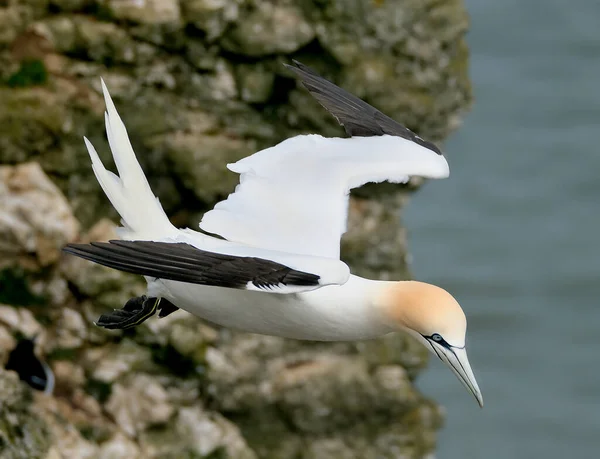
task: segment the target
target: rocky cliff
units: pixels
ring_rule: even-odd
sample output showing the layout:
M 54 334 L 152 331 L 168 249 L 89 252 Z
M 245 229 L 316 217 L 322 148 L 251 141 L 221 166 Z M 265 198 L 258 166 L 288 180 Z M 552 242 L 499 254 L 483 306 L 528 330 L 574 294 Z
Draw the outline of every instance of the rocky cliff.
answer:
M 427 361 L 424 349 L 400 333 L 370 342 L 337 344 L 307 343 L 219 330 L 181 311 L 163 319 L 150 320 L 131 332 L 108 332 L 91 325 L 98 315 L 143 292 L 141 279 L 61 255 L 60 247 L 69 241 L 105 240 L 113 236 L 116 216 L 96 184 L 81 137 L 88 136 L 108 163 L 109 153 L 104 138 L 100 76 L 104 77 L 130 133 L 134 147 L 154 189 L 175 225 L 195 227 L 202 213 L 233 190 L 237 179 L 224 165 L 299 132 L 342 135 L 343 131 L 280 65 L 296 57 L 431 140 L 440 141 L 457 125 L 470 100 L 465 35 L 468 20 L 461 0 L 0 0 L 0 458 L 213 458 L 308 459 L 424 457 L 432 453 L 441 416 L 439 408 L 416 391 L 412 383 Z M 416 182 L 407 187 L 379 185 L 359 189 L 351 201 L 349 232 L 343 239 L 343 254 L 355 272 L 371 277 L 401 279 L 407 277 L 405 233 L 399 222 L 399 211 Z M 2 370 L 19 340 L 35 338 L 35 353 L 52 368 L 56 379 L 52 396 L 31 389 L 12 371 Z

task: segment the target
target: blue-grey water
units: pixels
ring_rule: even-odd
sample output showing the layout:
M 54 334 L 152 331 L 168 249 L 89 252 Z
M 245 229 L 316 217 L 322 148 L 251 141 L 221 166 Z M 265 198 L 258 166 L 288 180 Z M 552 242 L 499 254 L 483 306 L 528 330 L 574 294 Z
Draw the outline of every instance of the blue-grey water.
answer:
M 437 360 L 418 382 L 424 393 L 440 401 L 447 408 L 447 422 L 440 436 L 437 456 L 442 459 L 493 458 L 600 458 L 600 1 L 584 0 L 466 0 L 472 21 L 469 36 L 475 103 L 465 122 L 445 146 L 451 167 L 451 179 L 429 183 L 413 199 L 403 218 L 409 229 L 415 277 L 444 286 L 454 294 L 465 309 L 469 320 L 468 351 L 486 401 L 481 411 L 450 372 Z

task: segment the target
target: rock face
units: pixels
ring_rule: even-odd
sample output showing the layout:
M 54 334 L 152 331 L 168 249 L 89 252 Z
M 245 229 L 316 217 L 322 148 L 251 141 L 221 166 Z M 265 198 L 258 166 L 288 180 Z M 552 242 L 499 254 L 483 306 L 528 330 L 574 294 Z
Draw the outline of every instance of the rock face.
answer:
M 223 165 L 302 131 L 342 136 L 343 130 L 294 80 L 280 64 L 296 57 L 426 137 L 439 142 L 457 125 L 470 100 L 465 33 L 467 22 L 462 0 L 328 0 L 7 0 L 0 3 L 0 458 L 253 458 L 415 458 L 431 455 L 441 418 L 440 409 L 414 390 L 413 381 L 426 362 L 426 352 L 409 338 L 398 334 L 370 342 L 331 344 L 297 342 L 220 330 L 180 311 L 125 333 L 103 331 L 92 324 L 99 314 L 145 291 L 142 279 L 59 254 L 66 241 L 107 240 L 114 236 L 115 215 L 96 182 L 81 138 L 88 135 L 108 164 L 99 76 L 104 78 L 126 123 L 135 149 L 156 194 L 176 225 L 195 227 L 202 213 L 233 190 L 238 178 Z M 359 275 L 395 279 L 408 278 L 405 236 L 398 215 L 414 183 L 407 187 L 379 185 L 362 187 L 351 200 L 348 234 L 343 238 L 343 257 Z M 56 381 L 52 396 L 30 390 L 14 372 L 1 370 L 18 340 L 35 337 L 35 353 L 53 369 Z

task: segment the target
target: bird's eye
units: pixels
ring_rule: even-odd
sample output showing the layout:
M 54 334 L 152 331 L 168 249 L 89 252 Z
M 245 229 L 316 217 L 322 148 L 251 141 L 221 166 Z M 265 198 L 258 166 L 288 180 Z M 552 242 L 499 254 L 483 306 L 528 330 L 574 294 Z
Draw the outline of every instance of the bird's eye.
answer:
M 436 333 L 434 333 L 431 337 L 434 341 L 439 342 L 443 341 L 443 340 L 442 336 Z

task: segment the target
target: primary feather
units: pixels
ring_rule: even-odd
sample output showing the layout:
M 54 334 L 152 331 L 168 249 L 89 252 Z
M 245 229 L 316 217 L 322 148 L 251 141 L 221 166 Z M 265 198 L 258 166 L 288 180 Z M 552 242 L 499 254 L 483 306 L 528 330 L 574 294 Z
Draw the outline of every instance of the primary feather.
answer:
M 390 135 L 405 138 L 442 156 L 442 153 L 436 145 L 423 139 L 412 131 L 381 112 L 361 99 L 355 96 L 322 77 L 309 67 L 299 62 L 294 60 L 295 66 L 284 64 L 286 68 L 295 73 L 304 86 L 327 111 L 333 115 L 344 128 L 347 134 L 352 137 L 359 136 L 373 136 Z

